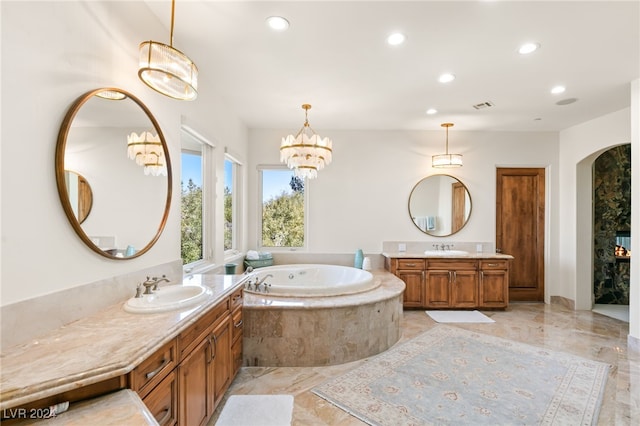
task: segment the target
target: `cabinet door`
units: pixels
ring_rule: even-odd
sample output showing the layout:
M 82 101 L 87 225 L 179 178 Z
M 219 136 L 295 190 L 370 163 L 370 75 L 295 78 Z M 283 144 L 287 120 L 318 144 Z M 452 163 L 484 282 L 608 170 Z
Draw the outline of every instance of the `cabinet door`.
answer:
M 162 380 L 154 389 L 143 398 L 143 401 L 160 426 L 171 426 L 176 424 L 177 420 L 177 397 L 178 399 L 177 387 L 176 372 L 172 371 L 169 375 Z
M 201 341 L 199 345 L 189 354 L 186 357 L 178 367 L 178 377 L 179 385 L 178 389 L 179 399 L 179 425 L 184 426 L 195 426 L 205 424 L 209 417 L 208 402 L 210 398 L 212 385 L 211 386 L 212 379 L 209 366 L 210 366 L 212 348 L 210 339 L 207 337 Z
M 460 308 L 474 308 L 478 306 L 478 288 L 477 275 L 476 271 L 470 270 L 458 270 L 452 271 L 451 278 L 451 285 L 452 289 L 451 294 L 451 307 Z
M 483 270 L 480 274 L 480 307 L 506 308 L 508 304 L 508 271 L 488 270 L 489 271 Z
M 414 307 L 421 308 L 423 305 L 423 283 L 424 273 L 423 271 L 407 270 L 397 270 L 397 276 L 407 284 L 403 295 L 403 307 Z
M 213 379 L 213 384 L 210 401 L 211 407 L 210 415 L 212 414 L 230 384 L 233 370 L 233 361 L 231 347 L 232 324 L 229 315 L 223 321 L 214 328 L 211 337 L 213 344 L 213 351 L 210 366 Z
M 429 308 L 446 308 L 450 306 L 451 294 L 450 278 L 452 274 L 450 271 L 438 270 L 428 270 L 426 275 L 425 296 L 425 305 Z

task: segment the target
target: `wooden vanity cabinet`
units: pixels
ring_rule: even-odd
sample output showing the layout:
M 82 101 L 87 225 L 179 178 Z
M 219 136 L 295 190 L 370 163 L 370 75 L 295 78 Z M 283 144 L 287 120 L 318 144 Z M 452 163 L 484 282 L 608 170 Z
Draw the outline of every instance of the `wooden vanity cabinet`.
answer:
M 425 293 L 425 307 L 430 308 L 473 308 L 478 306 L 477 261 L 455 260 L 434 260 L 428 259 L 427 263 Z
M 177 424 L 178 416 L 177 403 L 178 405 L 178 395 L 177 376 L 176 371 L 172 371 L 148 394 L 142 398 L 143 403 L 145 404 L 160 426 L 172 426 Z
M 457 309 L 488 308 L 506 308 L 508 304 L 509 261 L 504 259 L 464 259 L 454 258 L 450 259 L 432 258 L 385 258 L 385 268 L 405 282 L 406 286 L 403 298 L 403 308 Z
M 177 421 L 177 387 L 175 369 L 177 362 L 176 338 L 166 344 L 134 369 L 129 375 L 129 387 L 137 392 L 160 426 L 176 425 Z
M 160 425 L 173 425 L 186 426 L 203 425 L 207 423 L 241 366 L 236 364 L 236 353 L 242 353 L 241 327 L 242 323 L 242 292 L 240 288 L 230 296 L 219 302 L 199 319 L 133 370 L 128 377 L 130 387 L 137 392 Z M 236 321 L 239 317 L 239 326 L 235 327 Z M 236 336 L 240 328 L 240 339 Z
M 190 352 L 180 364 L 177 371 L 178 380 L 179 420 L 179 425 L 204 425 L 213 413 L 217 404 L 231 381 L 230 354 L 230 317 L 226 315 L 218 320 L 208 331 L 207 335 L 201 340 L 194 350 Z
M 243 319 L 241 306 L 233 311 L 232 316 L 232 341 L 231 345 L 232 361 L 233 366 L 232 371 L 232 376 L 236 375 L 243 363 L 242 352 L 243 326 Z
M 405 282 L 406 287 L 403 296 L 403 306 L 408 307 L 421 307 L 424 303 L 424 298 L 425 268 L 425 263 L 424 259 L 395 259 L 395 275 Z
M 508 306 L 509 289 L 509 260 L 480 260 L 480 279 L 479 287 L 480 307 L 493 308 L 500 308 Z

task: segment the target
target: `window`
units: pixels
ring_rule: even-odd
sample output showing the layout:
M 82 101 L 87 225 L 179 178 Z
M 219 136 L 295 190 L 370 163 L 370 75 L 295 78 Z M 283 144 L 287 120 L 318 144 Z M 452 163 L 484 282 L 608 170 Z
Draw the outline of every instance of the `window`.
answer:
M 226 153 L 224 165 L 224 250 L 226 255 L 237 254 L 240 229 L 239 231 L 240 205 L 240 170 L 241 164 L 232 156 Z
M 212 199 L 211 195 L 213 191 L 211 185 L 213 173 L 213 147 L 196 133 L 184 127 L 181 133 L 181 255 L 185 269 L 190 270 L 196 266 L 213 260 L 213 237 L 211 233 L 212 227 L 207 224 L 213 223 Z
M 294 176 L 293 171 L 285 168 L 269 168 L 265 167 L 259 169 L 260 181 L 260 200 L 262 208 L 259 247 L 268 249 L 280 247 L 292 249 L 305 248 L 306 210 L 306 198 L 305 183 L 303 179 Z

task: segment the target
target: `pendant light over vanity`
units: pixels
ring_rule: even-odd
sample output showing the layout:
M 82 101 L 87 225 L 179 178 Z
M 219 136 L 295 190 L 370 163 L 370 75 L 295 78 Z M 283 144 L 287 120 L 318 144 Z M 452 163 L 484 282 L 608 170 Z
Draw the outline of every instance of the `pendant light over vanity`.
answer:
M 448 137 L 448 133 L 449 127 L 453 127 L 455 125 L 452 123 L 442 123 L 440 127 L 445 127 L 446 131 L 446 137 L 445 154 L 433 155 L 432 158 L 432 167 L 437 168 L 444 168 L 461 167 L 463 163 L 462 162 L 462 154 L 449 154 L 448 148 L 449 144 Z

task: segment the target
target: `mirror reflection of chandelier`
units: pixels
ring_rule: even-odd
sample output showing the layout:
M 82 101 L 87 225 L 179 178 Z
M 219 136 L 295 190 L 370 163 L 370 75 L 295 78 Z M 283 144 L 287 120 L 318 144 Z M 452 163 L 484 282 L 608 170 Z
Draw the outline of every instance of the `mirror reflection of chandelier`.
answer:
M 150 132 L 144 131 L 139 135 L 133 131 L 127 138 L 128 142 L 128 148 L 127 155 L 129 159 L 135 160 L 137 164 L 144 167 L 144 174 L 147 175 L 157 176 L 161 175 L 166 176 L 167 174 L 166 164 L 164 156 L 164 150 L 160 139 L 158 135 L 154 135 Z
M 332 141 L 328 138 L 322 138 L 310 127 L 307 116 L 308 112 L 312 105 L 307 104 L 303 104 L 302 107 L 305 111 L 305 122 L 303 126 L 295 136 L 289 135 L 282 139 L 280 150 L 280 158 L 282 162 L 286 163 L 289 168 L 294 170 L 294 174 L 298 177 L 312 179 L 317 178 L 317 172 L 332 162 Z

